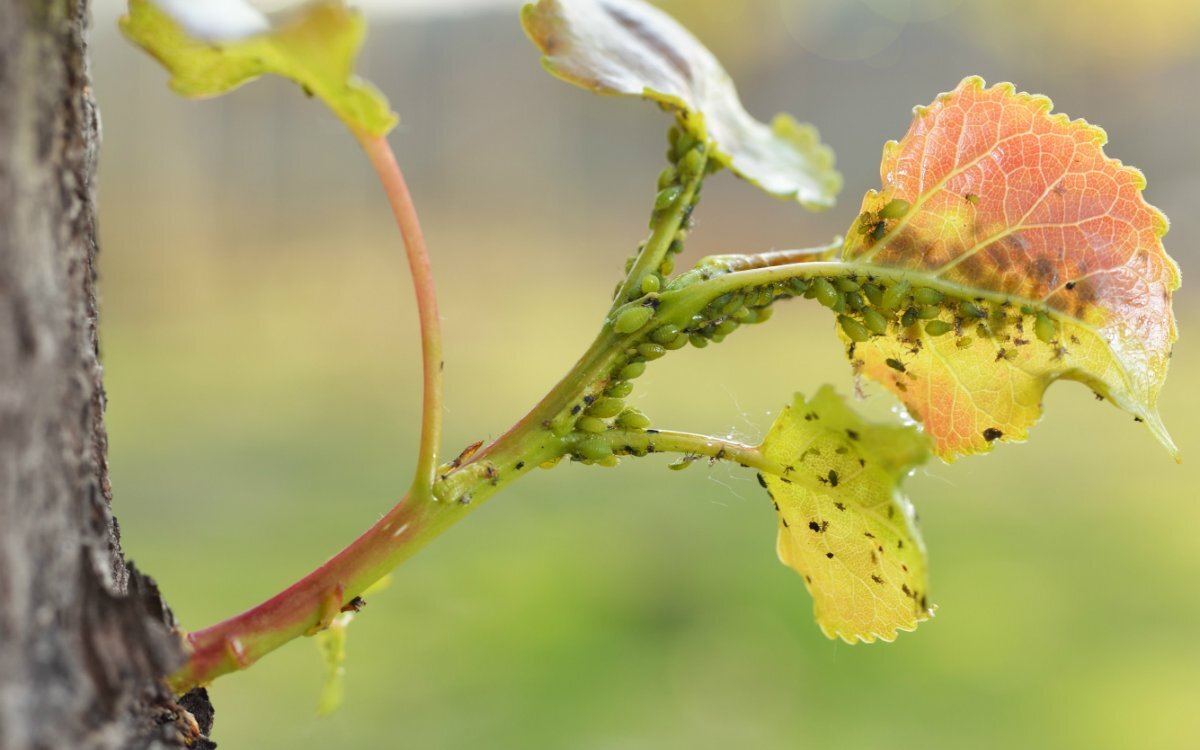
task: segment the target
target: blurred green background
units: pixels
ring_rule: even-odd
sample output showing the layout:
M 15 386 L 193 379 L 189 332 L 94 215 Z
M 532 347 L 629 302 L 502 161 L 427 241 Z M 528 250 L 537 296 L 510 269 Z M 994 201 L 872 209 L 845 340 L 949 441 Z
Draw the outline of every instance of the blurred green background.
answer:
M 1160 407 L 1188 462 L 1176 467 L 1146 431 L 1075 383 L 1052 387 L 1030 444 L 919 472 L 907 486 L 922 515 L 938 617 L 895 643 L 852 647 L 820 636 L 801 580 L 774 557 L 775 518 L 750 473 L 700 465 L 677 475 L 654 457 L 609 470 L 566 465 L 516 484 L 403 567 L 350 629 L 346 705 L 331 718 L 314 715 L 323 669 L 313 642 L 299 641 L 212 688 L 221 747 L 574 748 L 1200 748 L 1200 431 L 1198 305 L 1185 289 L 1176 304 L 1183 334 Z M 104 355 L 115 504 L 127 553 L 158 580 L 185 627 L 200 627 L 261 601 L 333 553 L 391 505 L 410 479 L 419 405 L 416 318 L 398 239 L 370 168 L 334 119 L 283 81 L 261 81 L 214 102 L 185 102 L 168 93 L 163 70 L 117 37 L 115 3 L 98 5 L 91 53 L 105 131 L 100 179 Z M 669 119 L 643 103 L 597 99 L 546 77 L 515 19 L 516 2 L 371 3 L 362 71 L 390 96 L 403 121 L 391 138 L 422 210 L 439 282 L 447 348 L 447 452 L 500 434 L 564 373 L 598 326 L 623 260 L 643 235 Z M 1175 220 L 1166 244 L 1189 277 L 1199 236 L 1200 144 L 1197 139 L 1200 8 L 1195 2 L 877 0 L 675 1 L 667 4 L 729 64 L 749 109 L 763 119 L 782 109 L 814 122 L 837 152 L 847 185 L 838 208 L 818 216 L 766 198 L 726 174 L 708 184 L 687 256 L 819 244 L 848 227 L 864 191 L 877 185 L 881 144 L 906 130 L 912 109 L 972 73 L 1052 96 L 1058 109 L 1106 127 L 1110 154 L 1146 171 L 1149 199 Z M 715 349 L 681 351 L 651 369 L 633 399 L 662 425 L 758 440 L 793 390 L 854 389 L 826 311 L 795 303 Z M 870 386 L 864 410 L 891 419 L 892 399 Z

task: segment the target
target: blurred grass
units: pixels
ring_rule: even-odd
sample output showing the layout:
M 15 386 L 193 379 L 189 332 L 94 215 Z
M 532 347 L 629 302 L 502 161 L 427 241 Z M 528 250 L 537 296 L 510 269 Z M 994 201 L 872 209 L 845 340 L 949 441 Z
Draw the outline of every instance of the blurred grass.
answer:
M 891 645 L 849 647 L 819 635 L 802 582 L 774 558 L 774 516 L 750 473 L 699 465 L 677 475 L 654 457 L 609 470 L 566 465 L 516 484 L 403 567 L 349 630 L 347 704 L 332 718 L 315 717 L 322 665 L 312 642 L 298 642 L 214 686 L 218 741 L 226 748 L 320 747 L 521 748 L 1190 748 L 1199 739 L 1200 511 L 1200 402 L 1189 386 L 1200 379 L 1200 351 L 1190 343 L 1200 309 L 1181 297 L 1181 339 L 1161 409 L 1188 462 L 1176 467 L 1142 427 L 1071 382 L 1049 390 L 1046 417 L 1028 444 L 921 472 L 908 482 L 930 551 L 937 618 Z M 107 126 L 101 189 L 103 325 L 113 485 L 127 553 L 157 578 L 185 627 L 199 627 L 261 601 L 334 552 L 391 505 L 410 479 L 418 406 L 415 322 L 400 250 L 366 166 L 335 127 L 287 87 L 263 83 L 215 103 L 174 101 L 151 65 L 101 32 L 96 40 L 97 84 Z M 641 237 L 665 123 L 643 108 L 594 101 L 545 79 L 509 17 L 378 30 L 367 72 L 395 97 L 405 123 L 393 138 L 413 184 L 435 255 L 447 343 L 447 452 L 502 432 L 569 367 L 598 323 L 622 260 Z M 1069 111 L 1109 126 L 1120 156 L 1147 169 L 1151 198 L 1177 220 L 1167 246 L 1189 271 L 1196 187 L 1194 139 L 1181 140 L 1175 118 L 1136 119 L 1121 105 L 1200 66 L 1175 59 L 1109 90 L 1077 69 L 1041 71 L 991 56 L 967 59 L 947 78 L 945 54 L 962 54 L 952 17 L 911 37 L 881 89 L 879 67 L 802 58 L 746 80 L 747 98 L 771 109 L 791 105 L 770 98 L 798 87 L 842 159 L 849 185 L 839 210 L 815 217 L 761 199 L 726 175 L 708 185 L 689 259 L 708 252 L 822 242 L 853 216 L 860 190 L 875 184 L 879 143 L 903 131 L 910 107 L 979 69 L 994 79 L 1024 72 Z M 794 302 L 770 322 L 703 351 L 683 350 L 650 369 L 632 399 L 663 425 L 757 440 L 794 389 L 812 393 L 823 381 L 854 389 L 826 313 Z M 893 402 L 871 389 L 864 410 L 885 419 Z M 884 100 L 838 94 L 873 86 Z M 863 99 L 888 115 L 863 121 Z M 460 39 L 454 58 L 436 52 Z

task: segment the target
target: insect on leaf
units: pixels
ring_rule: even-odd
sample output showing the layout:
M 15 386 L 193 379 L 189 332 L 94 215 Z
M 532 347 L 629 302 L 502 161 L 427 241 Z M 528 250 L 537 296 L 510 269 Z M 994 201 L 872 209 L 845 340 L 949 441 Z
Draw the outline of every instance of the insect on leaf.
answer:
M 778 553 L 782 561 L 802 575 L 813 598 L 816 621 L 827 636 L 851 642 L 892 641 L 899 630 L 910 631 L 933 614 L 928 601 L 926 555 L 911 504 L 897 487 L 905 474 L 928 459 L 927 440 L 913 427 L 864 423 L 828 385 L 807 402 L 801 395 L 779 415 L 760 448 L 762 454 L 785 468 L 780 475 L 764 474 L 764 480 L 779 515 Z
M 698 138 L 715 144 L 717 161 L 772 196 L 797 201 L 811 210 L 832 206 L 843 181 L 833 166 L 833 150 L 820 142 L 816 129 L 781 113 L 768 126 L 749 115 L 740 102 L 732 80 L 708 49 L 667 14 L 639 0 L 541 0 L 523 6 L 521 17 L 525 31 L 543 54 L 542 63 L 551 74 L 595 93 L 646 98 L 676 112 L 682 125 Z
M 908 134 L 884 148 L 881 192 L 870 191 L 844 248 L 844 258 L 872 268 L 901 269 L 912 294 L 898 283 L 885 312 L 892 320 L 885 335 L 859 339 L 851 351 L 856 369 L 894 392 L 931 435 L 936 453 L 944 459 L 988 450 L 997 440 L 1022 440 L 1041 414 L 1043 392 L 1057 378 L 1083 381 L 1098 395 L 1145 422 L 1172 454 L 1178 455 L 1155 409 L 1176 333 L 1170 298 L 1180 282 L 1179 269 L 1161 245 L 1168 220 L 1142 198 L 1143 175 L 1104 155 L 1105 132 L 1082 121 L 1052 113 L 1049 99 L 1017 92 L 1009 83 L 988 88 L 973 76 L 929 106 L 918 108 Z
M 383 95 L 371 85 L 355 76 L 352 70 L 366 31 L 364 18 L 339 0 L 318 0 L 277 18 L 268 18 L 242 0 L 224 0 L 207 3 L 188 3 L 181 0 L 129 0 L 128 13 L 120 19 L 120 28 L 129 39 L 159 60 L 171 72 L 171 89 L 186 97 L 199 98 L 220 95 L 264 74 L 276 74 L 293 80 L 309 94 L 319 97 L 335 114 L 353 128 L 373 136 L 386 134 L 398 121 Z

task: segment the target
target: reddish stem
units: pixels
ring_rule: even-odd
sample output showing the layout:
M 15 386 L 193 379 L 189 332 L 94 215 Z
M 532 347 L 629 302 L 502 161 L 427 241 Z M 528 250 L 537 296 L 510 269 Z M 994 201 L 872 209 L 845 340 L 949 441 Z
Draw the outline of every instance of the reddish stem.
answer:
M 442 344 L 434 281 L 428 253 L 415 206 L 403 175 L 385 136 L 378 136 L 356 131 L 356 136 L 379 177 L 401 233 L 412 277 L 418 310 L 422 344 L 423 376 L 423 395 L 422 426 L 417 467 L 413 488 L 417 500 L 427 500 L 436 477 L 442 428 L 443 385 L 442 380 Z

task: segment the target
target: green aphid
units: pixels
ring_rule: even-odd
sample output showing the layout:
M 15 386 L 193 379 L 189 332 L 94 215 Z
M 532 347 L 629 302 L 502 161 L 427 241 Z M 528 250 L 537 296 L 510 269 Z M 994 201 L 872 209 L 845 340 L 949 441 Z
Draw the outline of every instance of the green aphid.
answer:
M 918 318 L 916 308 L 911 308 L 911 307 L 906 310 L 901 318 L 901 328 L 908 328 L 915 324 Z
M 670 276 L 673 271 L 676 263 L 672 257 L 667 257 L 659 264 L 658 273 L 664 277 Z
M 852 311 L 858 311 L 862 309 L 864 305 L 864 301 L 862 295 L 857 292 L 848 292 L 844 295 L 846 308 Z
M 745 323 L 752 315 L 752 309 L 747 307 L 741 307 L 733 313 L 732 317 L 740 323 Z
M 672 166 L 668 166 L 662 170 L 658 178 L 657 185 L 658 189 L 662 190 L 675 183 L 677 179 L 677 170 Z
M 682 188 L 676 185 L 673 185 L 659 191 L 655 197 L 654 206 L 654 211 L 662 211 L 672 206 L 679 198 L 682 192 Z
M 969 336 L 962 336 L 956 340 L 956 346 L 961 349 L 967 348 L 973 343 L 973 339 Z
M 608 457 L 612 456 L 612 450 L 610 445 L 602 437 L 594 436 L 584 437 L 576 442 L 574 446 L 574 452 L 580 457 L 586 460 L 596 461 L 600 461 Z
M 629 408 L 620 413 L 616 420 L 616 424 L 621 427 L 627 429 L 645 429 L 650 426 L 651 420 L 645 414 L 638 410 L 633 408 Z
M 832 309 L 840 303 L 844 304 L 842 296 L 829 281 L 823 278 L 815 278 L 812 283 L 815 299 L 822 305 Z
M 760 323 L 765 322 L 771 318 L 774 311 L 773 307 L 763 307 L 756 310 L 755 315 L 753 320 L 747 322 Z
M 619 334 L 630 334 L 639 329 L 649 321 L 654 312 L 652 308 L 644 305 L 636 305 L 627 307 L 618 313 L 613 324 L 614 331 Z
M 940 315 L 941 311 L 940 307 L 926 305 L 917 308 L 917 317 L 922 320 L 931 320 L 936 318 Z
M 892 200 L 879 210 L 878 215 L 880 219 L 897 219 L 907 214 L 911 207 L 909 202 L 899 198 Z
M 981 322 L 976 326 L 975 330 L 977 335 L 981 338 L 992 338 L 992 332 L 985 323 Z
M 688 151 L 683 160 L 681 166 L 684 171 L 691 175 L 696 175 L 700 173 L 704 166 L 705 160 L 702 147 L 697 147 Z
M 647 360 L 654 360 L 662 357 L 666 352 L 665 347 L 660 344 L 648 342 L 644 342 L 637 347 L 638 353 Z
M 599 466 L 607 468 L 614 468 L 620 465 L 620 459 L 615 455 L 609 455 L 595 462 Z
M 762 307 L 768 305 L 775 300 L 775 290 L 771 287 L 765 287 L 759 291 L 753 303 L 753 306 L 758 307 Z
M 668 247 L 668 253 L 672 255 L 679 255 L 684 249 L 684 243 L 682 237 L 677 236 L 676 238 L 672 240 Z
M 987 318 L 987 313 L 978 306 L 971 302 L 964 301 L 959 304 L 959 310 L 963 315 L 979 319 Z
M 731 319 L 726 319 L 717 324 L 714 330 L 715 334 L 723 337 L 728 335 L 733 332 L 739 327 L 739 323 L 735 320 Z
M 709 340 L 704 336 L 698 333 L 693 333 L 688 336 L 688 341 L 696 348 L 702 349 L 709 345 Z
M 1021 314 L 1026 315 L 1031 315 L 1035 313 L 1035 309 L 1032 305 L 1025 304 L 1020 307 Z
M 892 369 L 902 373 L 906 373 L 906 367 L 900 360 L 893 358 L 887 358 L 884 363 Z
M 861 290 L 871 304 L 877 306 L 882 305 L 883 291 L 878 285 L 867 283 L 862 285 Z
M 851 278 L 846 277 L 836 279 L 834 283 L 837 289 L 844 292 L 857 292 L 860 288 L 858 282 Z
M 936 305 L 941 303 L 944 298 L 943 293 L 935 289 L 924 287 L 919 287 L 913 291 L 914 300 L 918 303 L 924 305 Z
M 871 331 L 858 321 L 845 315 L 839 315 L 838 320 L 844 333 L 853 341 L 858 342 L 864 342 L 870 339 L 872 334 Z
M 890 311 L 897 310 L 902 306 L 911 289 L 911 283 L 906 280 L 902 280 L 891 286 L 884 292 L 880 303 L 883 308 Z
M 887 332 L 888 319 L 873 309 L 869 308 L 864 308 L 861 312 L 864 326 L 873 333 L 877 335 L 882 335 Z
M 807 279 L 795 277 L 788 281 L 788 285 L 792 293 L 797 296 L 803 295 L 808 291 L 809 283 Z
M 677 350 L 687 345 L 689 339 L 688 334 L 680 333 L 673 339 L 661 345 L 668 351 Z
M 585 416 L 579 418 L 576 422 L 576 428 L 583 432 L 596 434 L 604 432 L 607 428 L 607 424 L 602 419 L 592 416 Z
M 882 220 L 874 225 L 871 235 L 874 241 L 880 241 L 886 234 L 886 223 Z
M 1034 326 L 1034 330 L 1035 334 L 1039 340 L 1045 343 L 1051 343 L 1056 337 L 1058 332 L 1057 327 L 1053 320 L 1044 311 L 1037 314 Z
M 654 274 L 648 274 L 641 279 L 640 287 L 643 294 L 649 294 L 659 291 L 661 285 L 661 281 L 658 275 Z
M 650 334 L 650 339 L 657 343 L 665 345 L 678 337 L 680 330 L 677 325 L 669 323 L 658 328 Z
M 685 469 L 692 465 L 696 461 L 696 457 L 686 455 L 668 464 L 667 468 L 674 471 L 680 471 Z
M 618 373 L 618 377 L 622 380 L 633 380 L 645 373 L 646 363 L 640 362 L 631 362 L 623 367 Z
M 590 416 L 602 418 L 608 418 L 613 417 L 620 413 L 625 407 L 624 401 L 620 398 L 610 397 L 606 397 L 595 400 L 586 410 L 586 414 Z
M 610 384 L 605 391 L 605 395 L 618 399 L 624 398 L 630 395 L 634 389 L 633 383 L 626 381 L 617 381 Z
M 739 309 L 745 306 L 746 302 L 745 296 L 741 294 L 736 294 L 723 305 L 720 311 L 722 315 L 732 315 Z
M 954 331 L 954 325 L 948 322 L 940 320 L 931 320 L 925 324 L 925 332 L 932 336 L 940 336 Z

